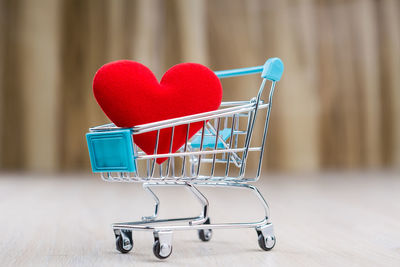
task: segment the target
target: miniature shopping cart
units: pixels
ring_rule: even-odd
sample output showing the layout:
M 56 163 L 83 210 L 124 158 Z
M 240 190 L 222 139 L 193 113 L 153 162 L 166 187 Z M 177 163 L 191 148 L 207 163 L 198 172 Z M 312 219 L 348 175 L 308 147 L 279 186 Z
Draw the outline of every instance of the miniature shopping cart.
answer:
M 152 216 L 147 216 L 136 222 L 116 223 L 112 225 L 116 240 L 116 249 L 122 253 L 127 253 L 133 248 L 132 231 L 143 230 L 153 231 L 154 236 L 153 251 L 156 257 L 163 259 L 169 257 L 172 251 L 172 240 L 173 230 L 197 230 L 201 241 L 210 241 L 213 229 L 228 228 L 254 228 L 258 235 L 258 242 L 261 249 L 268 251 L 275 246 L 275 236 L 270 218 L 268 204 L 255 186 L 247 183 L 257 181 L 260 176 L 264 148 L 267 135 L 273 95 L 276 82 L 280 80 L 283 72 L 283 62 L 277 58 L 271 58 L 262 66 L 214 72 L 220 78 L 232 77 L 257 73 L 261 73 L 262 81 L 257 96 L 248 101 L 223 102 L 218 110 L 140 125 L 130 128 L 120 128 L 110 124 L 93 127 L 87 135 L 87 139 L 91 163 L 93 172 L 100 173 L 103 180 L 111 182 L 141 182 L 145 190 L 151 195 L 155 202 L 155 208 Z M 256 195 L 264 207 L 265 215 L 261 221 L 211 224 L 208 214 L 208 199 L 199 191 L 198 186 L 209 186 L 248 189 Z M 202 205 L 202 211 L 199 216 L 185 218 L 157 219 L 160 201 L 151 188 L 157 186 L 179 186 L 188 188 Z M 153 132 L 155 139 L 154 155 L 146 155 L 133 141 L 134 135 Z M 157 154 L 161 130 L 169 129 L 171 133 L 169 153 Z M 178 127 L 186 129 L 186 143 L 173 154 L 172 145 L 174 132 Z M 203 127 L 189 139 L 189 128 L 195 123 L 200 123 Z M 271 81 L 268 102 L 261 100 L 263 91 L 268 81 Z M 246 163 L 256 167 L 249 175 L 246 169 Z M 159 157 L 167 160 L 160 164 L 156 162 Z M 252 154 L 257 160 L 247 161 Z M 252 134 L 259 128 L 259 135 Z

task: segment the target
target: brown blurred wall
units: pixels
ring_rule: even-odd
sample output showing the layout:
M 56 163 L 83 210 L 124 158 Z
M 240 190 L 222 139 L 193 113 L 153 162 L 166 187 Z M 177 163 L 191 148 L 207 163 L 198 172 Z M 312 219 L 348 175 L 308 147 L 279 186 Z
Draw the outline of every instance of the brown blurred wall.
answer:
M 205 64 L 214 70 L 260 65 L 269 57 L 278 56 L 285 62 L 285 71 L 282 81 L 278 84 L 271 121 L 271 125 L 264 166 L 269 169 L 283 171 L 312 171 L 324 169 L 396 168 L 400 167 L 400 0 L 340 0 L 336 1 L 320 0 L 241 1 L 237 0 L 176 0 L 172 1 L 150 0 L 117 0 L 113 1 L 85 0 L 0 0 L 0 170 L 52 171 L 89 170 L 89 161 L 84 135 L 88 127 L 107 122 L 106 118 L 95 101 L 90 88 L 94 73 L 101 65 L 113 60 L 127 58 L 145 63 L 159 77 L 174 64 L 189 61 Z M 258 76 L 224 81 L 224 99 L 247 100 L 256 94 L 260 80 Z

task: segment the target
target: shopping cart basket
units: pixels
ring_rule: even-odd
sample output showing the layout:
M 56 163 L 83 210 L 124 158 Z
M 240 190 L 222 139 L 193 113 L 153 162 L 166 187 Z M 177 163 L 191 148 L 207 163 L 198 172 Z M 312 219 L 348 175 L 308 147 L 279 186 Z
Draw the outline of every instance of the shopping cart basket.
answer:
M 271 58 L 262 66 L 214 72 L 220 78 L 224 78 L 257 73 L 261 73 L 262 81 L 257 96 L 248 101 L 223 102 L 218 110 L 140 125 L 130 128 L 120 128 L 110 124 L 94 127 L 86 134 L 92 168 L 93 172 L 100 173 L 103 180 L 111 182 L 141 182 L 145 190 L 151 195 L 155 202 L 154 215 L 142 217 L 142 221 L 121 223 L 114 223 L 112 227 L 116 238 L 116 249 L 125 254 L 133 248 L 132 231 L 141 230 L 153 231 L 154 237 L 153 251 L 156 257 L 163 259 L 169 257 L 172 251 L 172 235 L 174 230 L 197 230 L 201 241 L 210 241 L 213 229 L 228 228 L 255 228 L 258 235 L 258 242 L 261 249 L 268 251 L 274 247 L 276 241 L 269 213 L 268 205 L 263 196 L 255 186 L 247 183 L 258 181 L 260 174 L 275 85 L 281 78 L 283 71 L 283 62 L 277 58 Z M 208 199 L 199 191 L 198 186 L 209 186 L 248 189 L 257 196 L 264 208 L 265 215 L 261 221 L 211 224 L 208 214 Z M 156 186 L 180 186 L 188 188 L 202 205 L 202 211 L 199 216 L 185 218 L 157 219 L 160 201 L 151 188 Z M 145 154 L 133 141 L 133 135 L 155 132 L 155 149 L 152 155 Z M 186 127 L 186 143 L 177 151 L 171 154 L 174 131 L 178 127 Z M 157 148 L 162 129 L 171 129 L 170 148 L 169 153 L 159 154 Z M 250 176 L 246 172 L 246 163 L 250 154 L 256 154 L 257 168 Z M 202 123 L 202 129 L 192 137 L 188 138 L 191 123 Z M 271 83 L 268 101 L 260 100 L 268 79 Z M 256 122 L 261 122 L 262 127 L 261 134 L 253 136 Z M 162 164 L 155 164 L 158 158 L 166 159 Z

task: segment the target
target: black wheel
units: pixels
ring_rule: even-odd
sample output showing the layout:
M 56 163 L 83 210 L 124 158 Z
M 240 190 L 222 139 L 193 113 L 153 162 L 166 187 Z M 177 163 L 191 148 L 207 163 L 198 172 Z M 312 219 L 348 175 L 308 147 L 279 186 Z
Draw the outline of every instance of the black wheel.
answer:
M 202 229 L 198 230 L 198 233 L 199 239 L 205 242 L 210 241 L 212 237 L 212 229 Z M 210 220 L 209 218 L 203 223 L 206 224 L 210 224 Z
M 160 259 L 165 259 L 169 257 L 171 255 L 172 251 L 172 245 L 163 245 L 166 247 L 161 248 L 161 244 L 160 244 L 159 240 L 155 240 L 155 241 L 153 245 L 153 252 L 156 257 Z
M 132 232 L 130 231 L 122 231 L 121 229 L 121 233 L 117 235 L 116 236 L 116 248 L 119 252 L 123 253 L 127 253 L 132 250 L 133 246 Z
M 268 251 L 270 250 L 275 246 L 276 240 L 275 236 L 268 236 L 265 238 L 261 231 L 257 231 L 258 237 L 258 243 L 261 249 L 266 250 L 264 251 Z

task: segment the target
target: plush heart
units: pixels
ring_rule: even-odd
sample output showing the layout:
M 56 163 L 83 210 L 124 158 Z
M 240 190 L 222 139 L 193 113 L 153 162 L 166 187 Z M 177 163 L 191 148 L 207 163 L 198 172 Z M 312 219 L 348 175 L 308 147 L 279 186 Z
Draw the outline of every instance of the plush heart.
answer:
M 175 65 L 164 74 L 160 83 L 148 68 L 140 63 L 127 60 L 121 60 L 106 64 L 99 69 L 94 77 L 93 86 L 94 95 L 101 108 L 113 123 L 120 127 L 131 127 L 142 124 L 215 110 L 220 106 L 222 95 L 222 87 L 219 79 L 211 70 L 202 65 L 194 63 L 186 63 Z M 154 154 L 156 137 L 156 131 L 134 135 L 134 142 L 147 154 Z M 172 151 L 175 152 L 184 145 L 186 139 L 187 125 L 175 126 Z M 159 141 L 157 153 L 169 153 L 172 128 L 168 128 L 160 131 Z M 190 123 L 188 139 L 202 128 L 202 122 Z M 167 158 L 158 158 L 157 163 L 162 163 Z

